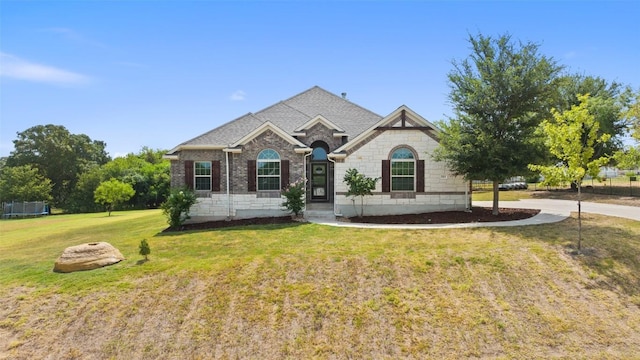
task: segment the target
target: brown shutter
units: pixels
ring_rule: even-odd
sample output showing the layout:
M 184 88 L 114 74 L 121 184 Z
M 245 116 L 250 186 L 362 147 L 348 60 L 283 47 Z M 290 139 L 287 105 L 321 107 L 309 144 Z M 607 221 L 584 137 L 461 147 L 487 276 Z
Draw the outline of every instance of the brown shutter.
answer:
M 425 164 L 424 160 L 418 160 L 416 163 L 416 192 L 424 192 L 425 190 Z
M 185 170 L 185 183 L 184 185 L 188 188 L 193 190 L 194 188 L 194 162 L 192 161 L 186 161 L 184 162 Z
M 256 160 L 247 160 L 247 177 L 248 191 L 251 192 L 255 192 L 256 190 L 256 179 L 257 175 L 256 170 Z
M 221 167 L 220 162 L 219 160 L 215 160 L 213 161 L 212 162 L 211 177 L 212 185 L 212 191 L 217 191 L 218 193 L 221 189 Z
M 283 189 L 289 185 L 289 160 L 281 160 L 280 167 L 281 165 L 281 189 Z
M 382 192 L 390 192 L 390 160 L 382 160 Z

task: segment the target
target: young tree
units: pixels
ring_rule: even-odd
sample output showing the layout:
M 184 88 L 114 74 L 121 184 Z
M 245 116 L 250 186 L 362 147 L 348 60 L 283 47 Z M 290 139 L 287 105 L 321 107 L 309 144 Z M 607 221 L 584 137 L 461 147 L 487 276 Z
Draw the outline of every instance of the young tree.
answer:
M 363 208 L 364 196 L 368 195 L 372 195 L 372 190 L 374 190 L 377 182 L 380 178 L 373 178 L 367 177 L 363 174 L 358 172 L 358 170 L 353 168 L 349 168 L 346 172 L 343 180 L 349 188 L 346 196 L 350 196 L 354 197 L 353 201 L 355 202 L 355 197 L 359 196 L 361 200 L 360 205 L 360 213 L 357 215 L 362 218 L 363 214 L 364 208 Z
M 445 161 L 453 172 L 468 180 L 487 179 L 493 181 L 493 214 L 497 215 L 499 211 L 498 202 L 499 198 L 498 185 L 507 178 L 528 172 L 527 165 L 541 156 L 541 149 L 534 137 L 535 129 L 548 112 L 553 80 L 560 69 L 552 59 L 538 54 L 538 45 L 531 43 L 514 43 L 509 35 L 503 35 L 496 39 L 479 35 L 475 37 L 469 35 L 472 54 L 461 62 L 453 62 L 454 68 L 448 75 L 451 91 L 448 97 L 453 105 L 456 116 L 447 123 L 441 122 L 440 146 L 433 155 L 436 160 Z
M 148 256 L 151 252 L 150 247 L 146 239 L 142 239 L 140 244 L 139 247 L 139 254 L 145 257 L 145 261 L 148 261 Z
M 103 182 L 99 185 L 94 194 L 95 202 L 106 206 L 109 216 L 116 205 L 127 201 L 135 194 L 135 190 L 128 184 L 112 178 L 109 181 Z
M 582 235 L 581 218 L 581 188 L 582 182 L 586 175 L 597 177 L 600 167 L 604 165 L 610 160 L 606 157 L 592 159 L 597 144 L 606 142 L 609 138 L 608 134 L 599 135 L 599 123 L 589 111 L 589 95 L 580 95 L 579 99 L 580 103 L 569 110 L 562 112 L 552 110 L 554 121 L 545 121 L 540 125 L 546 137 L 546 143 L 550 151 L 560 162 L 555 165 L 538 165 L 532 164 L 528 167 L 534 171 L 538 171 L 545 177 L 545 181 L 565 181 L 574 183 L 577 187 L 578 195 L 578 251 L 581 250 Z
M 0 200 L 7 201 L 50 201 L 51 197 L 52 185 L 50 180 L 42 176 L 36 169 L 29 165 L 10 167 L 3 167 L 0 173 Z

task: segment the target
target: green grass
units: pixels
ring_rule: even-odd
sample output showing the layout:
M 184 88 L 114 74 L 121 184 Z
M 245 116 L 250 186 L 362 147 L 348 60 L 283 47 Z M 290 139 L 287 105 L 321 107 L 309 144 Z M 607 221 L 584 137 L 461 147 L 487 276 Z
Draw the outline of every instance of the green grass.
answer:
M 525 190 L 512 190 L 508 191 L 499 191 L 499 201 L 516 201 L 522 199 L 527 199 L 531 198 L 531 191 Z M 472 201 L 493 201 L 493 191 L 477 190 L 472 192 Z
M 7 358 L 286 358 L 632 358 L 640 355 L 640 222 L 589 215 L 584 216 L 584 243 L 588 255 L 572 256 L 568 252 L 575 238 L 576 219 L 572 218 L 557 224 L 530 227 L 432 230 L 378 230 L 335 228 L 312 224 L 274 225 L 176 233 L 160 233 L 167 225 L 159 211 L 137 211 L 106 214 L 66 215 L 0 222 L 0 359 Z M 52 273 L 53 263 L 65 247 L 91 241 L 107 241 L 119 249 L 127 259 L 119 264 L 95 270 L 65 274 Z M 151 246 L 150 262 L 142 263 L 137 246 L 144 237 Z

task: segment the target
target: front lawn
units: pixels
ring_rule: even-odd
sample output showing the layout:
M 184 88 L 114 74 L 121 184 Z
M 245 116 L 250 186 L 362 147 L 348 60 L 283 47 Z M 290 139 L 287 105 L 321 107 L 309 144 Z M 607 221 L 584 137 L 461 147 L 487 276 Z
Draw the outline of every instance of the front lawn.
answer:
M 180 233 L 161 233 L 167 224 L 159 211 L 136 211 L 107 214 L 62 215 L 33 219 L 0 221 L 0 359 L 65 358 L 91 359 L 212 358 L 388 358 L 629 358 L 640 357 L 640 232 L 640 222 L 583 214 L 584 243 L 589 255 L 571 256 L 568 251 L 576 236 L 575 217 L 559 223 L 529 227 L 426 230 L 377 230 L 336 228 L 306 223 L 243 227 Z M 127 259 L 119 264 L 95 270 L 65 274 L 52 273 L 53 263 L 65 247 L 93 241 L 107 241 L 120 250 Z M 137 245 L 146 238 L 151 248 L 150 261 L 143 264 Z

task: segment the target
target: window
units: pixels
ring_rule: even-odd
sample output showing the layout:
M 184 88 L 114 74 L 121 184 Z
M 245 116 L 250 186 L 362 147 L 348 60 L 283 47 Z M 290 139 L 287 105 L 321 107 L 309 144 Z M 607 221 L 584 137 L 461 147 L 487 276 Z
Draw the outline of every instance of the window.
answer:
M 320 161 L 327 160 L 327 151 L 323 148 L 321 147 L 317 147 L 313 149 L 312 154 L 312 160 L 315 161 Z
M 413 152 L 406 148 L 399 148 L 392 153 L 391 160 L 391 191 L 414 191 L 415 187 L 415 158 Z
M 280 156 L 276 151 L 269 149 L 260 152 L 257 159 L 257 190 L 280 190 Z
M 198 161 L 194 162 L 195 172 L 194 170 L 195 180 L 195 190 L 211 190 L 211 162 L 206 162 Z

